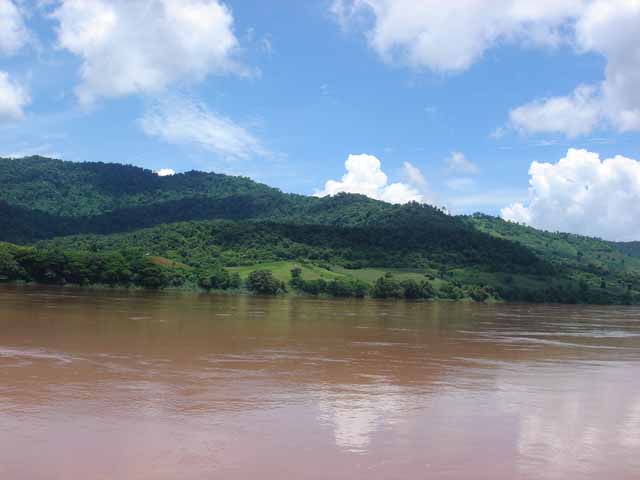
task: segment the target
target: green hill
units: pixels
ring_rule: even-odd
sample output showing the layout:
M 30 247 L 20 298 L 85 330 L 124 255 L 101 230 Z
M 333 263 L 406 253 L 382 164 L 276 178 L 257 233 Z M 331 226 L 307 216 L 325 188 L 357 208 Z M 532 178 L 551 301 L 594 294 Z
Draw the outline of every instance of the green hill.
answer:
M 320 198 L 289 194 L 245 178 L 212 173 L 192 172 L 165 177 L 137 167 L 102 163 L 76 163 L 37 157 L 0 160 L 0 241 L 33 246 L 26 249 L 5 244 L 0 250 L 0 279 L 62 283 L 114 283 L 148 286 L 153 283 L 143 275 L 158 275 L 156 286 L 195 285 L 214 271 L 228 279 L 233 272 L 244 274 L 267 264 L 280 282 L 288 267 L 298 266 L 314 285 L 312 291 L 344 292 L 342 281 L 361 292 L 363 283 L 374 291 L 377 278 L 393 271 L 399 281 L 429 284 L 428 294 L 453 299 L 468 297 L 534 301 L 624 303 L 635 301 L 639 288 L 640 259 L 631 246 L 568 234 L 544 232 L 484 215 L 453 217 L 431 206 L 418 204 L 394 205 L 351 194 Z M 96 271 L 91 262 L 103 265 Z
M 621 251 L 627 255 L 634 257 L 640 258 L 640 241 L 632 241 L 628 242 L 610 242 L 612 246 Z
M 9 204 L 64 217 L 76 217 L 100 215 L 118 210 L 155 205 L 192 198 L 220 199 L 231 196 L 254 195 L 268 196 L 281 194 L 278 190 L 242 177 L 234 177 L 212 173 L 206 173 L 194 171 L 172 176 L 161 177 L 149 170 L 127 165 L 103 163 L 87 163 L 69 162 L 36 156 L 19 159 L 0 159 L 0 200 Z

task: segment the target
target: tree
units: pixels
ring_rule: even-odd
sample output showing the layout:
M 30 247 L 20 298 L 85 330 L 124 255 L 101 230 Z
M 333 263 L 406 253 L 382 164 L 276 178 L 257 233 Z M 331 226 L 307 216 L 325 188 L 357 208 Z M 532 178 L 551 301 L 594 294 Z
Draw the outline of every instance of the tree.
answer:
M 152 264 L 151 262 L 147 262 L 137 273 L 136 282 L 140 286 L 151 289 L 160 289 L 167 285 L 163 270 L 160 266 Z
M 198 286 L 206 290 L 216 289 L 220 290 L 224 290 L 232 288 L 235 289 L 241 287 L 241 280 L 239 275 L 237 272 L 231 273 L 226 269 L 217 266 L 217 267 L 207 270 L 198 272 L 197 279 Z
M 257 270 L 250 273 L 247 279 L 246 285 L 249 290 L 255 293 L 274 295 L 281 291 L 285 290 L 284 284 L 275 278 L 272 272 L 267 270 Z
M 419 282 L 413 279 L 407 279 L 400 282 L 401 287 L 403 292 L 403 296 L 408 299 L 428 299 L 433 297 L 434 293 L 433 288 L 427 280 Z
M 439 293 L 442 298 L 454 300 L 458 300 L 464 298 L 464 292 L 458 287 L 451 283 L 448 283 L 441 287 Z
M 469 295 L 474 301 L 479 302 L 485 302 L 490 296 L 486 289 L 482 287 L 474 287 L 469 290 Z
M 397 281 L 396 281 L 391 273 L 386 273 L 385 275 L 377 279 L 372 290 L 372 296 L 376 298 L 400 298 L 402 295 L 402 291 L 401 287 Z
M 229 282 L 229 288 L 232 289 L 237 289 L 241 287 L 242 281 L 241 283 L 241 278 L 238 272 L 234 272 L 230 275 Z
M 0 281 L 5 280 L 14 280 L 18 279 L 21 275 L 21 270 L 19 265 L 15 257 L 9 250 L 6 246 L 0 244 Z
M 304 281 L 302 278 L 302 269 L 298 267 L 294 267 L 290 272 L 291 273 L 291 277 L 290 284 L 292 287 L 300 289 L 304 283 Z
M 336 278 L 327 284 L 326 290 L 330 295 L 338 297 L 356 297 L 361 298 L 365 296 L 368 290 L 368 285 L 362 281 L 358 280 L 343 278 Z

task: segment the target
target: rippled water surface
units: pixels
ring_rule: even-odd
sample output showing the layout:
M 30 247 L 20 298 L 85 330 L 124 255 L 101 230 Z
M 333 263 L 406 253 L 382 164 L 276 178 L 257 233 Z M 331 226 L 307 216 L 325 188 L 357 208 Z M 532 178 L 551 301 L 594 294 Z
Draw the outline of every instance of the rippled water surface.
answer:
M 382 302 L 178 294 L 155 294 L 2 287 L 0 291 L 0 478 L 13 480 L 92 479 L 475 479 L 640 479 L 640 309 L 629 307 L 601 307 Z

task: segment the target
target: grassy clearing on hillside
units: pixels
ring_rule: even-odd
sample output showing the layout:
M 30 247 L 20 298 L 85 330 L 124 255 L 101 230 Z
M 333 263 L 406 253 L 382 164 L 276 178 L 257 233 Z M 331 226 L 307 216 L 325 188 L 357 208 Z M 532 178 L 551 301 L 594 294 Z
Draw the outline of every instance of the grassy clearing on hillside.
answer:
M 424 280 L 424 272 L 415 270 L 387 268 L 388 269 L 380 268 L 347 269 L 336 265 L 333 269 L 337 273 L 364 281 L 371 284 L 379 278 L 387 273 L 392 273 L 397 280 L 413 279 L 417 281 Z
M 306 280 L 313 280 L 320 279 L 331 280 L 335 278 L 343 278 L 347 276 L 341 273 L 337 273 L 311 264 L 302 264 L 297 262 L 286 261 L 261 263 L 248 266 L 230 267 L 226 268 L 233 273 L 238 273 L 244 281 L 252 271 L 261 270 L 270 270 L 276 278 L 287 283 L 291 278 L 291 270 L 297 267 L 302 269 L 302 277 Z
M 334 271 L 359 280 L 372 284 L 379 278 L 383 276 L 387 273 L 393 274 L 397 281 L 401 281 L 410 279 L 419 282 L 426 279 L 431 283 L 434 288 L 438 289 L 448 282 L 437 277 L 437 273 L 433 270 L 416 270 L 396 268 L 373 268 L 351 269 L 346 269 L 339 266 L 335 266 Z M 426 275 L 430 276 L 427 279 Z
M 363 281 L 371 285 L 379 278 L 390 272 L 399 281 L 410 279 L 418 281 L 425 280 L 425 272 L 416 270 L 402 269 L 367 268 L 359 269 L 347 269 L 340 266 L 331 266 L 329 270 L 313 264 L 285 261 L 277 262 L 261 263 L 248 266 L 230 267 L 226 268 L 232 273 L 237 272 L 244 281 L 251 272 L 257 270 L 270 270 L 276 278 L 286 282 L 290 280 L 291 276 L 290 272 L 293 268 L 298 267 L 302 269 L 302 277 L 306 280 L 311 280 L 324 279 L 328 281 L 337 278 L 352 278 Z M 430 282 L 437 288 L 445 282 L 439 279 L 435 279 Z

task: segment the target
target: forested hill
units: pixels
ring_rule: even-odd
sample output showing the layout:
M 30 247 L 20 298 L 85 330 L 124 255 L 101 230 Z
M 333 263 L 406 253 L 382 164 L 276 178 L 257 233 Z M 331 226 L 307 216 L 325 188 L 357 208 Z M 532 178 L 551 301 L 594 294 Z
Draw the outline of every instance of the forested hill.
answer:
M 314 256 L 321 247 L 331 251 L 330 256 L 351 264 L 398 266 L 423 265 L 429 262 L 452 265 L 494 265 L 517 270 L 537 271 L 546 269 L 543 261 L 521 246 L 480 232 L 459 218 L 450 216 L 432 206 L 415 204 L 401 206 L 373 200 L 361 195 L 343 194 L 322 198 L 288 194 L 244 178 L 211 173 L 193 172 L 164 177 L 140 168 L 114 164 L 66 162 L 38 157 L 0 161 L 0 215 L 4 216 L 0 240 L 24 244 L 58 237 L 83 234 L 108 235 L 162 225 L 155 231 L 164 237 L 177 230 L 187 232 L 182 237 L 183 249 L 193 249 L 193 243 L 202 240 L 199 226 L 175 226 L 176 222 L 215 220 L 234 221 L 217 224 L 224 228 L 215 234 L 231 241 L 215 240 L 233 250 L 234 242 L 258 244 L 263 250 L 272 250 L 277 245 L 291 256 L 286 243 L 313 245 Z M 260 222 L 258 226 L 246 225 L 247 221 Z
M 127 165 L 107 163 L 77 163 L 35 156 L 18 159 L 0 159 L 0 199 L 8 204 L 41 211 L 58 216 L 86 216 L 99 215 L 125 208 L 131 208 L 178 201 L 188 198 L 200 198 L 219 199 L 232 196 L 252 195 L 273 197 L 281 195 L 279 190 L 255 182 L 247 178 L 193 171 L 178 175 L 161 177 L 149 170 Z
M 357 283 L 348 284 L 362 293 L 361 281 L 372 287 L 373 277 L 391 271 L 412 281 L 418 278 L 426 290 L 444 298 L 483 297 L 533 301 L 628 303 L 640 298 L 640 259 L 633 244 L 622 245 L 574 235 L 543 232 L 483 215 L 453 217 L 432 206 L 413 203 L 401 206 L 373 200 L 361 195 L 345 194 L 320 198 L 285 193 L 249 179 L 213 173 L 193 172 L 161 177 L 149 170 L 117 164 L 68 162 L 40 157 L 0 160 L 0 242 L 37 246 L 34 250 L 0 244 L 0 278 L 59 282 L 97 283 L 116 278 L 121 283 L 165 285 L 169 280 L 209 277 L 207 272 L 258 267 L 269 264 L 282 273 L 292 261 L 313 274 Z M 156 279 L 157 269 L 180 265 L 186 270 Z M 351 291 L 342 287 L 312 287 L 310 291 Z M 146 258 L 158 258 L 161 266 L 148 267 Z M 297 289 L 305 285 L 304 280 L 296 277 Z
M 150 170 L 117 164 L 68 162 L 40 157 L 29 157 L 21 159 L 0 159 L 0 213 L 4 220 L 0 240 L 24 243 L 65 235 L 84 233 L 104 234 L 129 231 L 161 224 L 183 221 L 216 219 L 239 220 L 259 219 L 299 224 L 316 224 L 345 226 L 385 225 L 389 226 L 413 222 L 442 230 L 469 230 L 463 223 L 430 206 L 403 207 L 373 200 L 363 196 L 342 194 L 334 197 L 320 198 L 285 193 L 246 178 L 194 171 L 161 178 Z
M 629 242 L 612 242 L 612 245 L 619 250 L 630 256 L 640 258 L 640 241 L 631 241 Z

